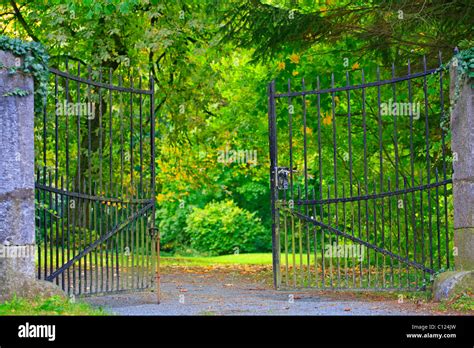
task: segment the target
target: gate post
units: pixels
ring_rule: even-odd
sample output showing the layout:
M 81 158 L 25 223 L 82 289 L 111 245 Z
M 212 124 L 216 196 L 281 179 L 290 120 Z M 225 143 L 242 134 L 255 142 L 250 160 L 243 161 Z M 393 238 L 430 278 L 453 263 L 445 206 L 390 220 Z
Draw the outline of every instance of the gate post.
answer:
M 455 82 L 457 78 L 455 67 L 451 67 L 450 74 L 450 96 L 451 100 L 457 98 L 452 110 L 451 119 L 453 162 L 454 231 L 454 259 L 457 270 L 474 270 L 474 88 L 471 87 L 472 80 L 468 77 L 459 82 L 459 86 L 458 91 L 455 91 Z
M 474 155 L 474 89 L 472 85 L 472 80 L 468 76 L 458 81 L 457 66 L 450 65 L 450 99 L 455 102 L 452 107 L 450 123 L 452 135 L 451 146 L 453 157 L 453 186 L 454 220 L 454 248 L 445 252 L 453 253 L 456 272 L 445 272 L 440 274 L 435 281 L 433 291 L 435 300 L 441 300 L 450 298 L 457 293 L 474 288 Z
M 280 285 L 280 249 L 279 226 L 279 211 L 277 206 L 278 194 L 278 190 L 276 180 L 278 162 L 277 159 L 277 143 L 276 124 L 275 101 L 275 84 L 273 80 L 268 87 L 268 113 L 269 135 L 270 159 L 270 181 L 271 203 L 272 229 L 272 256 L 273 278 L 274 287 L 277 289 Z
M 43 294 L 50 295 L 57 293 L 59 289 L 50 283 L 36 281 L 35 252 L 35 222 L 34 181 L 34 86 L 32 76 L 18 71 L 11 73 L 10 68 L 15 69 L 23 65 L 23 58 L 18 57 L 9 52 L 0 50 L 0 199 L 0 300 L 4 301 L 10 298 L 15 294 L 22 297 L 29 297 Z

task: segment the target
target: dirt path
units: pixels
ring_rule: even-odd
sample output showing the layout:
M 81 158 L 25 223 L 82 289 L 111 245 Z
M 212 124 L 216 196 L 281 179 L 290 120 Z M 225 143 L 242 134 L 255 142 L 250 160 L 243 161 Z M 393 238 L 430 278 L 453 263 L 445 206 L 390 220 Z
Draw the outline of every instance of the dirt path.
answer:
M 258 271 L 247 272 L 230 267 L 214 268 L 197 268 L 175 267 L 165 273 L 162 277 L 162 304 L 156 304 L 156 294 L 151 292 L 124 294 L 88 298 L 85 300 L 95 306 L 100 306 L 109 312 L 121 315 L 426 315 L 437 314 L 429 304 L 416 304 L 410 300 L 400 305 L 396 299 L 388 299 L 382 296 L 364 296 L 351 293 L 311 291 L 298 292 L 294 291 L 274 291 L 268 283 L 268 277 L 261 277 Z

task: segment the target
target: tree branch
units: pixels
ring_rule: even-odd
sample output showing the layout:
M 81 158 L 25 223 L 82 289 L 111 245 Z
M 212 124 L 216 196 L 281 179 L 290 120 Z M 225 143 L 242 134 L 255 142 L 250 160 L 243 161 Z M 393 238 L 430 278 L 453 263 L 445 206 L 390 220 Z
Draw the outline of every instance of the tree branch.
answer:
M 14 0 L 10 0 L 10 3 L 14 10 L 15 14 L 16 17 L 29 36 L 35 41 L 37 42 L 41 42 L 40 41 L 36 35 L 35 35 L 30 27 L 26 22 L 19 9 L 16 4 Z

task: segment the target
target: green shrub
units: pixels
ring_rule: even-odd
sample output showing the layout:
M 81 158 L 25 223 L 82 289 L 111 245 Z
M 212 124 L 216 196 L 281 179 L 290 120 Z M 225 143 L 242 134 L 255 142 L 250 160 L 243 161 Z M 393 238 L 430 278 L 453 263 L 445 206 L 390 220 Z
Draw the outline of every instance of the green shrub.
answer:
M 239 207 L 231 200 L 208 203 L 203 209 L 196 209 L 188 216 L 186 230 L 189 234 L 191 238 L 191 247 L 198 251 L 219 255 L 234 253 L 237 251 L 240 253 L 247 253 L 270 250 L 271 240 L 271 236 L 270 232 L 265 230 L 259 218 L 255 217 L 255 213 L 251 213 Z
M 160 231 L 161 245 L 161 250 L 169 252 L 182 250 L 189 247 L 189 237 L 187 234 L 185 229 L 186 225 L 186 220 L 192 209 L 187 205 L 180 207 L 179 202 L 172 202 L 174 203 L 163 206 L 157 211 L 157 215 L 159 218 L 158 226 Z

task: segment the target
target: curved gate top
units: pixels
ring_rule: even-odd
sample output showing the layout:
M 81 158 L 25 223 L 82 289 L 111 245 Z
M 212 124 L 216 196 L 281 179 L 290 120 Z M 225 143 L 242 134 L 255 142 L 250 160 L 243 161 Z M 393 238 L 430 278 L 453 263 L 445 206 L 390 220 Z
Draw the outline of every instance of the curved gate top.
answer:
M 269 86 L 269 131 L 274 283 L 277 288 L 382 289 L 422 289 L 435 272 L 452 267 L 450 256 L 452 248 L 452 159 L 446 126 L 448 121 L 447 83 L 442 68 L 428 69 L 425 57 L 420 65 L 422 72 L 412 73 L 409 62 L 406 72 L 397 75 L 394 67 L 383 77 L 378 69 L 373 72 L 373 81 L 368 83 L 363 70 L 352 73 L 332 74 L 326 82 L 317 78 L 306 86 L 304 79 L 292 86 L 290 82 L 278 85 L 273 81 Z
M 62 69 L 50 68 L 49 91 L 43 112 L 35 117 L 35 158 L 37 170 L 35 179 L 37 262 L 38 278 L 55 282 L 71 295 L 104 293 L 151 288 L 155 287 L 155 274 L 157 266 L 157 254 L 154 224 L 155 211 L 154 116 L 154 87 L 152 78 L 139 76 L 131 70 L 126 76 L 114 76 L 112 70 L 93 71 L 79 63 L 66 62 Z

